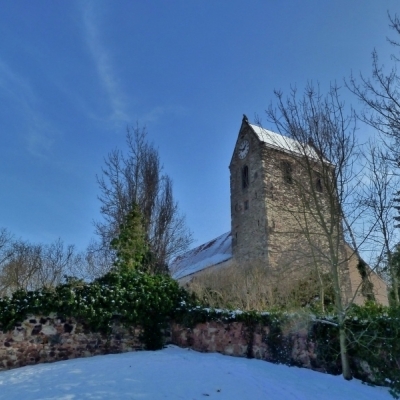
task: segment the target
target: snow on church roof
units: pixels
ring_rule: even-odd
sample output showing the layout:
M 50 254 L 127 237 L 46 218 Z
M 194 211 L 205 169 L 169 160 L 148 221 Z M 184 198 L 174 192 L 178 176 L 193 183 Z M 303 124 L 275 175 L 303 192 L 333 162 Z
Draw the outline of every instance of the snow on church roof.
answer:
M 232 242 L 231 231 L 224 234 L 175 258 L 171 264 L 170 269 L 172 272 L 172 277 L 176 280 L 200 271 L 206 268 L 226 261 L 232 257 Z
M 303 145 L 299 142 L 293 139 L 257 126 L 258 125 L 249 124 L 250 126 L 256 134 L 259 140 L 265 143 L 270 147 L 285 151 L 292 153 L 296 153 L 300 155 L 304 155 L 307 151 L 307 155 L 318 160 L 318 156 L 315 150 L 309 145 Z

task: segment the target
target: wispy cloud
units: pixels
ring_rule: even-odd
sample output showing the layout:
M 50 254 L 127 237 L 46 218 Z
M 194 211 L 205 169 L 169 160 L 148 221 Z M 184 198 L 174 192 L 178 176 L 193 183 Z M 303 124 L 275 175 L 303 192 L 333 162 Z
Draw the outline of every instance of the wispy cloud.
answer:
M 26 150 L 33 156 L 42 158 L 47 156 L 51 150 L 56 138 L 60 133 L 46 117 L 42 113 L 37 105 L 39 101 L 37 96 L 26 78 L 18 74 L 3 61 L 0 59 L 0 95 L 10 104 L 15 105 L 18 109 L 20 118 L 15 124 L 20 134 L 23 138 L 26 146 Z
M 104 46 L 101 39 L 99 29 L 99 18 L 95 8 L 96 2 L 88 1 L 84 3 L 83 19 L 86 36 L 86 40 L 91 54 L 94 60 L 101 83 L 107 94 L 112 112 L 110 116 L 110 119 L 117 123 L 122 122 L 127 123 L 129 120 L 128 114 L 126 110 L 126 97 L 117 80 L 110 54 Z
M 30 126 L 25 134 L 25 140 L 28 151 L 33 155 L 40 158 L 44 158 L 48 156 L 51 152 L 54 144 L 56 140 L 57 136 L 60 136 L 60 132 L 56 129 L 47 121 L 41 118 L 35 118 L 30 119 L 33 121 L 31 128 Z
M 169 106 L 158 106 L 154 108 L 142 116 L 141 120 L 142 119 L 144 123 L 157 123 L 159 120 L 167 115 L 175 115 L 180 116 L 186 113 L 186 109 L 182 106 L 177 106 L 171 105 Z

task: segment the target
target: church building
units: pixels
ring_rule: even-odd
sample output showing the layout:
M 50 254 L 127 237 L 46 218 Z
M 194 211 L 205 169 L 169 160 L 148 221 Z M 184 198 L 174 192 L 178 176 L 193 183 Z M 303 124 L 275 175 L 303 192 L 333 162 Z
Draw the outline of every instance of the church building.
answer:
M 321 207 L 316 214 L 328 212 L 326 190 L 323 177 L 319 171 L 319 159 L 317 151 L 311 144 L 301 144 L 294 140 L 252 124 L 244 115 L 229 167 L 230 171 L 230 187 L 231 231 L 220 236 L 177 257 L 171 264 L 170 268 L 175 279 L 182 283 L 188 282 L 196 276 L 207 271 L 228 266 L 234 262 L 239 265 L 261 265 L 275 272 L 284 279 L 296 280 L 305 277 L 310 270 L 316 266 L 321 271 L 329 271 L 329 247 L 324 233 L 314 217 L 309 198 L 314 198 Z M 350 300 L 356 294 L 355 303 L 363 304 L 365 300 L 360 290 L 361 276 L 357 267 L 359 259 L 344 240 L 341 231 L 331 236 L 338 239 L 341 285 L 344 296 Z M 369 270 L 369 279 L 372 284 L 375 299 L 381 304 L 388 305 L 387 285 L 377 274 Z M 312 168 L 305 170 L 299 166 L 305 157 L 312 162 Z M 305 189 L 299 193 L 299 187 Z M 329 220 L 329 215 L 324 216 Z

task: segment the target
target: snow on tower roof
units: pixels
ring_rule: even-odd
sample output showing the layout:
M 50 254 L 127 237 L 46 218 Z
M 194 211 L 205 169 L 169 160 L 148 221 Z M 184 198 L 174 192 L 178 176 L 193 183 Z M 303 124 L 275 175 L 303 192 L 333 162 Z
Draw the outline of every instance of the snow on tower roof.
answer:
M 180 279 L 184 277 L 200 271 L 208 267 L 219 264 L 232 258 L 232 241 L 231 232 L 228 232 L 220 236 L 177 257 L 171 263 L 170 268 L 173 279 Z
M 253 124 L 249 124 L 257 136 L 259 140 L 265 143 L 269 147 L 304 156 L 305 155 L 309 156 L 318 160 L 319 158 L 315 150 L 312 146 L 308 145 L 302 144 L 296 140 L 268 130 Z

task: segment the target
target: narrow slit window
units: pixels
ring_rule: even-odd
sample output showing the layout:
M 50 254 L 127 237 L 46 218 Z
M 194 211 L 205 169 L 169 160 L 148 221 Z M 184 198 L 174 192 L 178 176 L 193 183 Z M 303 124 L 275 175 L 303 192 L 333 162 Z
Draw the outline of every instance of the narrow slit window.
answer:
M 318 176 L 316 180 L 316 188 L 317 192 L 323 193 L 323 189 L 321 177 Z
M 292 166 L 290 162 L 284 161 L 283 160 L 282 165 L 283 179 L 285 183 L 292 184 L 293 182 L 293 175 Z
M 249 170 L 247 165 L 245 165 L 242 169 L 242 188 L 244 189 L 248 188 L 249 184 Z
M 244 209 L 247 210 L 249 209 L 249 202 L 247 199 L 244 203 Z

